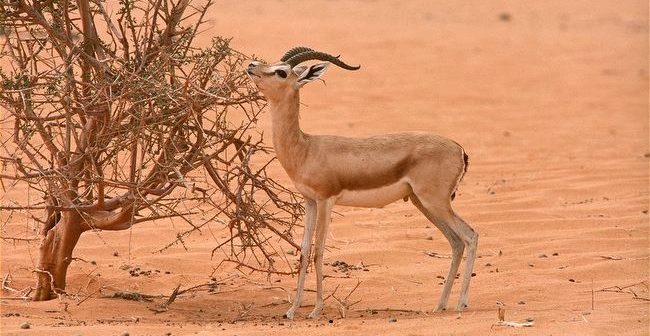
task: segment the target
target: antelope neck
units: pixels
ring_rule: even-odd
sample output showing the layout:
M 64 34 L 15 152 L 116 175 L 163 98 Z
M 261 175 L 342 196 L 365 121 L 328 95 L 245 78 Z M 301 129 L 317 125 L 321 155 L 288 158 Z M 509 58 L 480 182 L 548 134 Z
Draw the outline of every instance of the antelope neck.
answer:
M 299 121 L 299 91 L 292 91 L 280 100 L 270 101 L 272 120 L 273 143 L 277 157 L 281 164 L 290 175 L 295 170 L 296 166 L 306 151 L 307 144 L 305 135 L 300 128 Z

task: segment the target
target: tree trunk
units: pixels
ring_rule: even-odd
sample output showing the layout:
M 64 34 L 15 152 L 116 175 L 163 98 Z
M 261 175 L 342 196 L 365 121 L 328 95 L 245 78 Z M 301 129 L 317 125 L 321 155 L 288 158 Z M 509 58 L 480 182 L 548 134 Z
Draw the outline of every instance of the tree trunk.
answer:
M 43 301 L 53 299 L 57 297 L 57 293 L 61 293 L 65 289 L 67 268 L 72 260 L 72 252 L 78 241 L 83 229 L 81 217 L 76 212 L 69 211 L 63 213 L 61 219 L 50 229 L 44 232 L 40 248 L 40 255 L 37 271 L 37 283 L 36 292 L 33 299 L 36 301 Z

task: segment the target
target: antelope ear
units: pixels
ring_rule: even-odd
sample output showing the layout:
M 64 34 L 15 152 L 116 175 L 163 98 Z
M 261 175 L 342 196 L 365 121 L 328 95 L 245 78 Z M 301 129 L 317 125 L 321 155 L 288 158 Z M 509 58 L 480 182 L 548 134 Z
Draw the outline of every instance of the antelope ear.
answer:
M 305 66 L 297 66 L 295 67 L 291 70 L 295 73 L 296 77 L 300 77 L 300 75 L 309 67 Z
M 321 77 L 329 65 L 329 63 L 318 63 L 308 67 L 298 67 L 294 68 L 294 70 L 298 76 L 296 83 L 297 88 L 301 87 L 307 83 L 312 81 Z

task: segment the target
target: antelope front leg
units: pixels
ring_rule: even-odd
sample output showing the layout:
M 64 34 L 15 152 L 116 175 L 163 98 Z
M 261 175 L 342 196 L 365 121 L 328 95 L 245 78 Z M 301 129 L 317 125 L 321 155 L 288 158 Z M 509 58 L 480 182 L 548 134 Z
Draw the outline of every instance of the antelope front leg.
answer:
M 316 271 L 317 293 L 315 307 L 308 317 L 310 318 L 315 318 L 319 316 L 324 306 L 323 293 L 323 258 L 328 230 L 331 218 L 331 211 L 334 201 L 330 199 L 317 202 L 317 214 L 316 231 L 315 244 L 314 263 Z
M 316 208 L 316 202 L 310 199 L 306 199 L 305 204 L 305 219 L 303 239 L 301 247 L 300 267 L 296 293 L 293 304 L 286 314 L 287 319 L 293 319 L 295 312 L 302 304 L 302 298 L 306 273 L 309 262 L 309 258 L 311 250 L 311 243 L 314 230 L 317 209 Z

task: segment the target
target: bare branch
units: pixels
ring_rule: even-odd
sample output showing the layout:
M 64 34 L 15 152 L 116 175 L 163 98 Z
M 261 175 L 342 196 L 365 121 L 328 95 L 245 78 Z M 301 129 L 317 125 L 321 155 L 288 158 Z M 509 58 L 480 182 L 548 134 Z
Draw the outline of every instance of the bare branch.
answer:
M 0 136 L 0 187 L 36 191 L 40 195 L 23 202 L 0 199 L 0 210 L 25 210 L 40 224 L 42 250 L 50 254 L 49 264 L 39 264 L 40 279 L 51 279 L 52 283 L 37 287 L 39 299 L 52 297 L 46 290 L 64 289 L 64 268 L 56 263 L 64 263 L 81 233 L 88 230 L 123 230 L 141 222 L 173 218 L 186 225 L 165 248 L 184 243 L 185 237 L 216 224 L 230 232 L 230 237 L 215 242 L 216 251 L 228 245 L 230 251 L 225 258 L 247 266 L 248 270 L 293 273 L 282 250 L 300 248 L 293 240 L 292 230 L 302 215 L 299 197 L 267 176 L 266 169 L 273 160 L 255 124 L 266 103 L 246 76 L 242 65 L 247 56 L 231 48 L 229 39 L 216 37 L 203 49 L 192 45 L 212 1 L 194 6 L 190 0 L 121 0 L 117 14 L 112 20 L 102 1 L 92 0 L 33 2 L 29 0 L 16 0 L 3 5 L 0 20 L 4 33 L 0 38 L 3 61 L 7 59 L 8 66 L 0 69 L 0 105 L 9 111 L 4 121 L 11 125 L 10 134 Z M 67 246 L 46 246 L 59 243 L 49 238 L 53 230 L 68 235 Z M 198 208 L 208 219 L 197 219 Z M 274 264 L 278 258 L 284 260 L 284 266 Z

